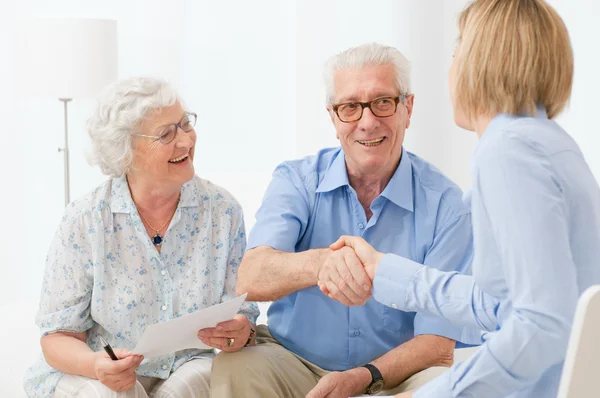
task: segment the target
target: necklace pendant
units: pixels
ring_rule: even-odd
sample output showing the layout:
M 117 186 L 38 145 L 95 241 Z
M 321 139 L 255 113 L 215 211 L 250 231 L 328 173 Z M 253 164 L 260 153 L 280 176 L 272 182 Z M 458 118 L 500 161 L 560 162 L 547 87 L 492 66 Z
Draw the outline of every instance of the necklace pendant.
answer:
M 161 235 L 157 234 L 152 238 L 152 240 L 154 245 L 159 246 L 161 245 L 163 241 L 163 237 Z

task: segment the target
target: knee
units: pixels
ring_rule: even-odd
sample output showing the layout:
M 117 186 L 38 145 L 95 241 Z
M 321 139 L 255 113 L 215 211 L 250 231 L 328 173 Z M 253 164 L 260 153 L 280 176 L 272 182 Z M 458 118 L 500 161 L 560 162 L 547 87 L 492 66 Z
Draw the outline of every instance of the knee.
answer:
M 244 348 L 237 352 L 231 353 L 221 352 L 213 359 L 211 380 L 226 380 L 230 382 L 246 379 L 239 376 L 246 374 L 250 370 L 259 374 L 264 374 L 260 370 L 267 367 L 265 363 L 267 359 L 264 352 L 257 346 Z
M 145 389 L 139 380 L 138 380 L 132 389 L 128 390 L 127 392 L 127 396 L 131 396 L 132 392 L 133 393 L 135 397 L 147 397 L 147 394 Z
M 73 396 L 95 396 L 99 394 L 101 396 L 115 396 L 118 398 L 122 398 L 134 396 L 137 397 L 147 397 L 147 395 L 144 388 L 138 380 L 130 390 L 115 392 L 107 387 L 99 381 L 90 379 L 86 382 L 79 385 Z
M 213 359 L 212 366 L 212 374 L 218 374 L 223 373 L 227 374 L 236 371 L 245 369 L 250 364 L 258 360 L 261 355 L 252 348 L 256 347 L 247 347 L 237 352 L 229 353 L 221 352 Z

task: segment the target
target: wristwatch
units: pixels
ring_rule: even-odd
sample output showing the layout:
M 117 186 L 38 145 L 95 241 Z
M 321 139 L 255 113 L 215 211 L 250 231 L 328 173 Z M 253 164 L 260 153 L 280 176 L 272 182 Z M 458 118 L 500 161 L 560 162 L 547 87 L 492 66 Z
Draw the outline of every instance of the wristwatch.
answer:
M 250 333 L 246 343 L 245 343 L 244 347 L 245 347 L 249 346 L 252 341 L 253 337 L 255 336 L 256 332 L 255 328 L 251 325 L 250 328 Z
M 367 388 L 366 393 L 369 395 L 373 395 L 379 392 L 383 389 L 384 385 L 384 381 L 382 376 L 380 372 L 373 364 L 367 364 L 362 366 L 368 369 L 371 374 L 372 380 Z

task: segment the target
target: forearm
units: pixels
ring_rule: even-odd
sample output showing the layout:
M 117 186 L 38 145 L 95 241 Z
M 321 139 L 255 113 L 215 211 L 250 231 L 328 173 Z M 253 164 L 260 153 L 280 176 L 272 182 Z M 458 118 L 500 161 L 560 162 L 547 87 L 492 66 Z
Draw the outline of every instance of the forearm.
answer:
M 453 363 L 455 341 L 444 337 L 433 335 L 420 335 L 399 346 L 373 361 L 371 363 L 379 369 L 385 381 L 385 388 L 388 389 L 395 387 L 417 373 L 428 368 L 438 366 L 450 367 Z M 371 381 L 369 373 L 367 385 Z
M 247 252 L 240 265 L 236 290 L 238 295 L 248 292 L 247 301 L 274 301 L 301 289 L 316 285 L 318 271 L 331 249 L 314 249 L 298 253 L 291 253 L 278 251 L 269 247 L 257 247 Z
M 84 376 L 93 379 L 97 379 L 93 366 L 96 353 L 88 347 L 85 341 L 85 332 L 76 334 L 58 332 L 44 336 L 41 340 L 42 351 L 46 361 L 52 367 L 65 373 Z
M 444 272 L 432 267 L 424 266 L 413 261 L 393 254 L 386 254 L 379 264 L 374 281 L 373 297 L 382 304 L 408 312 L 418 312 L 427 313 L 447 320 L 458 326 L 466 326 L 477 329 L 491 331 L 496 329 L 498 323 L 496 311 L 499 303 L 496 298 L 482 291 L 475 282 L 473 276 L 465 275 L 454 272 Z

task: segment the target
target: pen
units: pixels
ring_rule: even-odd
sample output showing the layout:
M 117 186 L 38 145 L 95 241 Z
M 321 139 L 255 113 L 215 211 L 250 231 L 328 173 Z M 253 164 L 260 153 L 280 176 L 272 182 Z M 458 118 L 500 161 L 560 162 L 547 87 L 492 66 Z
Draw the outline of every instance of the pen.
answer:
M 106 340 L 101 336 L 99 336 L 100 339 L 104 349 L 108 355 L 109 355 L 112 360 L 118 360 L 118 359 L 114 352 L 112 348 Z

